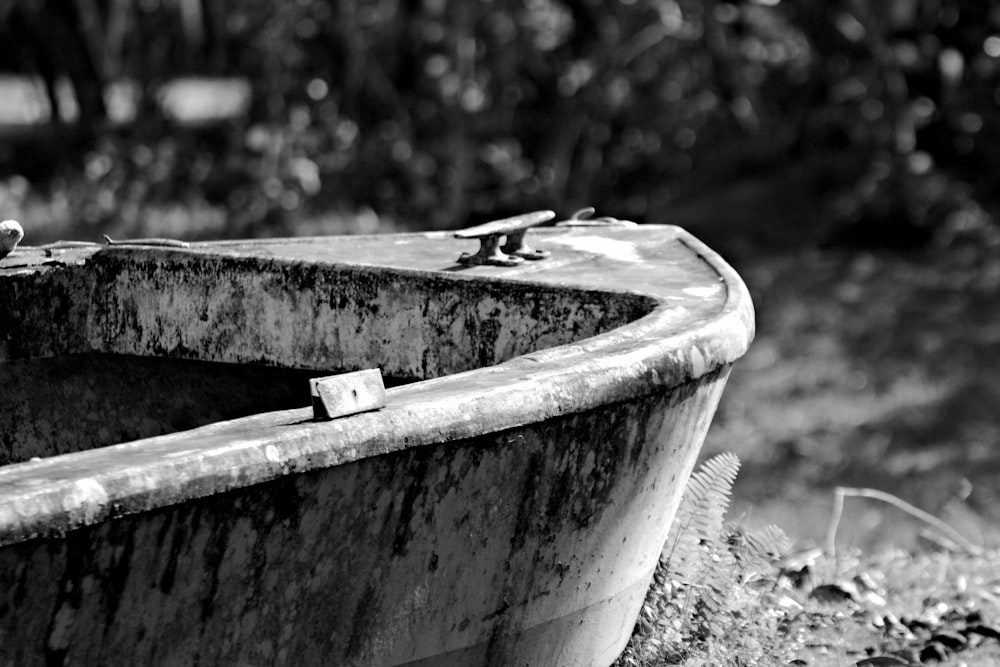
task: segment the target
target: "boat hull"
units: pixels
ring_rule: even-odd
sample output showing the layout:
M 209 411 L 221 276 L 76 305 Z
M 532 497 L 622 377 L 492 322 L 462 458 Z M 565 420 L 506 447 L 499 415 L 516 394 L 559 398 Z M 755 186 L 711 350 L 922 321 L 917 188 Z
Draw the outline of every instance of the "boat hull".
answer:
M 68 251 L 56 261 L 41 252 L 7 256 L 0 268 L 0 319 L 7 324 L 0 347 L 0 457 L 0 601 L 0 664 L 203 665 L 269 664 L 610 666 L 628 640 L 681 496 L 732 366 L 753 338 L 753 309 L 740 278 L 708 249 L 676 227 L 539 232 L 553 257 L 512 268 L 454 266 L 452 241 L 441 234 L 197 244 L 190 249 L 117 247 Z M 391 380 L 384 408 L 331 420 L 313 418 L 306 380 L 309 376 L 376 366 Z
M 0 565 L 5 659 L 16 664 L 226 665 L 243 664 L 431 665 L 608 665 L 621 652 L 642 602 L 676 504 L 722 390 L 725 372 L 717 372 L 671 391 L 473 439 L 394 452 L 78 529 L 59 539 L 37 539 L 0 549 Z

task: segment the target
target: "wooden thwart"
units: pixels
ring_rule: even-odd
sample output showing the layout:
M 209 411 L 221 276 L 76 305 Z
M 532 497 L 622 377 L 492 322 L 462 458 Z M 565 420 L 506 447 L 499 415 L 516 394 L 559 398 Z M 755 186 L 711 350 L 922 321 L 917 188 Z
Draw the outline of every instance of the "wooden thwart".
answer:
M 386 393 L 380 369 L 370 369 L 337 375 L 310 379 L 310 384 L 314 414 L 314 419 L 319 420 L 333 419 L 382 408 L 386 406 Z
M 463 253 L 457 261 L 462 264 L 477 265 L 516 266 L 526 260 L 539 260 L 550 256 L 548 251 L 533 249 L 524 242 L 525 235 L 530 228 L 554 218 L 556 214 L 549 210 L 542 210 L 490 222 L 455 232 L 454 237 L 464 239 L 479 239 L 482 245 L 477 253 Z M 505 236 L 506 240 L 501 249 L 501 243 Z

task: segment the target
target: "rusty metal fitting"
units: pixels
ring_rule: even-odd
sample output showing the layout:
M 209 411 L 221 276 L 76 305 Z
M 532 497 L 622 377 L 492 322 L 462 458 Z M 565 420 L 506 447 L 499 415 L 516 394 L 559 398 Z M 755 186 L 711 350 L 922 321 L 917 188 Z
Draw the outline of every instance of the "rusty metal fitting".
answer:
M 580 209 L 575 212 L 567 219 L 556 223 L 556 227 L 633 227 L 638 225 L 634 221 L 618 219 L 610 216 L 602 216 L 595 218 L 591 218 L 596 211 L 595 207 L 589 206 Z
M 534 249 L 527 245 L 524 239 L 528 229 L 554 218 L 555 212 L 548 210 L 542 210 L 508 218 L 497 220 L 456 232 L 454 236 L 461 239 L 478 239 L 481 247 L 477 253 L 463 253 L 458 259 L 458 263 L 469 265 L 516 266 L 527 260 L 541 260 L 551 255 L 548 251 Z

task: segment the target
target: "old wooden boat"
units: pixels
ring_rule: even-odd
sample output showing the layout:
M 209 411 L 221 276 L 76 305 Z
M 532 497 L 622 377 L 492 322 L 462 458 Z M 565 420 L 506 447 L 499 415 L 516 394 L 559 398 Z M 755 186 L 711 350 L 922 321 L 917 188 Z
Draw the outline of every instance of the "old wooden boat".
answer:
M 609 665 L 629 637 L 678 502 L 733 362 L 744 353 L 753 335 L 752 305 L 741 279 L 716 254 L 678 227 L 594 225 L 534 229 L 528 237 L 546 259 L 505 266 L 455 262 L 471 242 L 442 233 L 198 243 L 185 247 L 134 245 L 21 248 L 0 261 L 0 620 L 0 664 L 137 665 Z M 318 421 L 309 405 L 308 377 L 379 367 L 388 386 L 383 409 Z

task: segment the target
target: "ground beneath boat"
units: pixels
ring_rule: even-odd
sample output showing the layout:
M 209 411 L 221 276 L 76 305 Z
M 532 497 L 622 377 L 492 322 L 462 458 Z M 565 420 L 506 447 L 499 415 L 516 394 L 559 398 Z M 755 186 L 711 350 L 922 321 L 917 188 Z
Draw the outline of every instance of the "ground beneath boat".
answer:
M 781 211 L 772 208 L 782 197 L 753 194 L 737 206 L 715 204 L 677 220 L 731 261 L 749 286 L 757 309 L 758 336 L 745 357 L 736 365 L 703 449 L 703 460 L 722 452 L 736 453 L 743 461 L 729 517 L 750 530 L 776 523 L 804 550 L 818 558 L 801 590 L 775 589 L 759 608 L 734 605 L 733 624 L 760 618 L 780 618 L 779 628 L 714 638 L 716 644 L 734 640 L 742 665 L 746 647 L 758 640 L 762 665 L 802 664 L 813 667 L 939 664 L 950 667 L 1000 666 L 998 644 L 1000 501 L 1000 230 L 994 224 L 949 244 L 906 253 L 845 248 L 817 250 L 817 223 L 803 229 L 795 220 L 810 220 L 808 206 Z M 992 547 L 977 556 L 941 550 L 940 533 L 927 533 L 927 524 L 884 502 L 848 496 L 836 528 L 837 556 L 832 558 L 803 548 L 822 543 L 832 523 L 836 487 L 876 488 L 938 516 L 970 541 Z M 743 211 L 745 221 L 773 221 L 768 229 L 740 229 L 736 217 L 720 227 L 726 211 Z M 857 581 L 874 582 L 873 596 L 849 594 Z M 697 653 L 683 664 L 722 664 Z M 847 594 L 822 599 L 814 593 L 820 590 Z
M 704 457 L 729 450 L 744 461 L 730 516 L 753 527 L 774 522 L 800 543 L 820 541 L 830 522 L 835 486 L 875 488 L 895 495 L 946 520 L 974 541 L 997 537 L 1000 518 L 1000 247 L 995 234 L 908 254 L 837 249 L 796 251 L 772 257 L 733 258 L 753 294 L 758 314 L 758 336 L 747 356 L 736 366 L 704 448 Z M 924 525 L 887 504 L 848 497 L 837 534 L 840 546 L 914 545 Z

